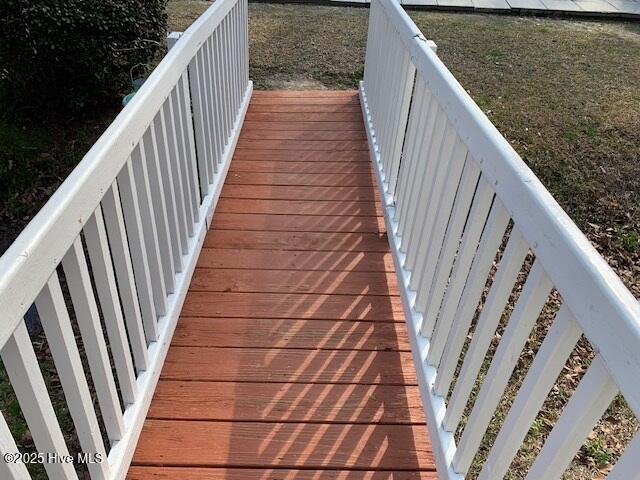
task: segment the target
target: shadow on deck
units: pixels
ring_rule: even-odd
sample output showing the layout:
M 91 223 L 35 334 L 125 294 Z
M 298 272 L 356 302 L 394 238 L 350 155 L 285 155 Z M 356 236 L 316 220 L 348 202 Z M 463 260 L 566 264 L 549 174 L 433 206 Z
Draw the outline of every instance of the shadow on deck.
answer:
M 169 479 L 201 480 L 234 479 L 436 479 L 435 468 L 421 403 L 392 262 L 373 179 L 357 92 L 255 92 L 211 227 L 207 235 L 173 341 L 129 473 L 128 480 Z

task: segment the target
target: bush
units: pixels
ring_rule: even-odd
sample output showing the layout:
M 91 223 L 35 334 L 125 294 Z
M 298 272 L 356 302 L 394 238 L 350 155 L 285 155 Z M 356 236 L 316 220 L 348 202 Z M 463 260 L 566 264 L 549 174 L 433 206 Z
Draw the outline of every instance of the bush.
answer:
M 6 102 L 11 105 L 24 105 L 52 111 L 72 111 L 96 104 L 122 93 L 130 82 L 130 69 L 150 62 L 164 43 L 167 21 L 165 9 L 167 0 L 46 0 L 0 0 L 0 79 Z

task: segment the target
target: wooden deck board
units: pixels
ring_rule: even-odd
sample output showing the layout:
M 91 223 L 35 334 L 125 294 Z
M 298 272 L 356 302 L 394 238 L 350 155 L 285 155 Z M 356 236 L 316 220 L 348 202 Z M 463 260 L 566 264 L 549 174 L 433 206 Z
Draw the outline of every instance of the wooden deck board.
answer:
M 342 251 L 276 250 L 240 249 L 236 247 L 230 248 L 204 248 L 200 254 L 199 263 L 200 267 L 263 270 L 276 269 L 280 271 L 296 270 L 329 272 L 336 271 L 361 272 L 394 272 L 394 266 L 391 254 L 383 251 Z
M 192 280 L 128 476 L 128 480 L 283 480 L 288 479 L 433 480 L 437 477 L 391 257 L 373 179 L 356 92 L 255 92 L 240 139 Z
M 218 204 L 216 212 L 233 213 L 292 215 L 348 216 L 354 217 L 367 216 L 382 216 L 382 211 L 379 205 L 372 202 L 352 201 L 318 201 L 296 200 L 256 199 L 237 199 L 221 198 Z
M 394 274 L 381 272 L 319 271 L 256 270 L 197 268 L 192 279 L 191 286 L 192 291 L 260 293 L 282 293 L 352 295 L 363 295 L 398 296 L 398 290 Z
M 368 469 L 431 470 L 435 468 L 430 445 L 421 431 L 421 426 L 377 424 L 373 427 L 359 424 L 271 423 L 255 422 L 212 422 L 148 419 L 143 429 L 142 436 L 156 439 L 152 443 L 140 442 L 136 454 L 136 464 L 148 465 L 188 466 L 195 464 L 202 466 L 224 466 L 231 462 L 247 467 L 318 468 Z M 189 448 L 180 448 L 188 443 Z
M 285 173 L 305 173 L 309 174 L 322 173 L 357 174 L 369 174 L 370 170 L 370 163 L 365 161 L 343 162 L 322 162 L 289 161 L 255 160 L 236 160 L 231 165 L 230 172 L 239 172 L 272 173 L 278 172 Z
M 404 326 L 400 323 L 384 322 L 320 320 L 310 321 L 296 319 L 246 318 L 219 318 L 183 317 L 174 334 L 173 346 L 262 348 L 266 345 L 275 348 L 304 349 L 409 351 L 410 347 Z
M 432 471 L 395 471 L 313 470 L 267 469 L 233 468 L 187 468 L 165 467 L 134 467 L 129 470 L 129 480 L 258 480 L 434 480 L 438 478 L 436 473 Z

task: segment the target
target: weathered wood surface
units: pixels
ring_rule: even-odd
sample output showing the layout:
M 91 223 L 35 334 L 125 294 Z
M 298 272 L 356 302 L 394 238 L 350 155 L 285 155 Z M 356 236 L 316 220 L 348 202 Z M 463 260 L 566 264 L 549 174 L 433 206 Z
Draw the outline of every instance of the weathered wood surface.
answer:
M 387 239 L 372 179 L 357 97 L 354 92 L 256 92 L 219 202 L 200 257 L 129 474 L 129 480 L 316 479 L 436 479 L 435 468 Z

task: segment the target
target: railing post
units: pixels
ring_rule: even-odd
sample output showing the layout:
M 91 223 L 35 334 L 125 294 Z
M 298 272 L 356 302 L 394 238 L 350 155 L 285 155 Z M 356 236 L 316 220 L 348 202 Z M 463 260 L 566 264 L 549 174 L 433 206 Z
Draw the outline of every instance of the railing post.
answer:
M 167 41 L 167 50 L 171 50 L 173 47 L 177 42 L 181 36 L 182 36 L 183 32 L 170 32 L 167 36 L 166 43 Z

